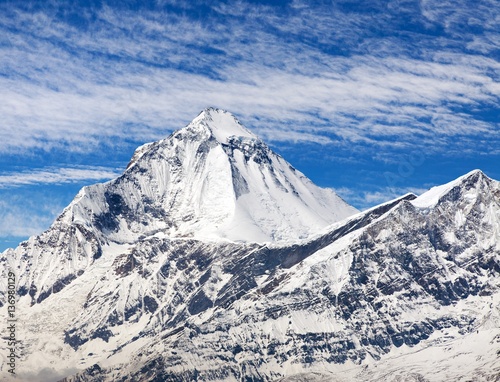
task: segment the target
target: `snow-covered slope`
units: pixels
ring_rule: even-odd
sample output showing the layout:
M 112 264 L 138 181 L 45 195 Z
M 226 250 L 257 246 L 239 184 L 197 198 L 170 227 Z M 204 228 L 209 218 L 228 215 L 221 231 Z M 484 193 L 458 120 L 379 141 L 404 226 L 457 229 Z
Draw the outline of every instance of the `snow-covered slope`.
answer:
M 163 289 L 176 291 L 179 295 L 160 306 L 141 333 L 127 342 L 120 351 L 99 364 L 99 370 L 92 368 L 67 381 L 105 379 L 186 381 L 191 380 L 237 381 L 312 380 L 371 381 L 380 380 L 438 381 L 471 378 L 478 381 L 499 378 L 500 318 L 500 184 L 477 171 L 457 180 L 451 187 L 443 188 L 436 203 L 429 206 L 411 194 L 332 225 L 323 235 L 291 245 L 227 246 L 209 249 L 196 247 L 187 259 L 203 259 L 203 266 L 181 266 L 184 278 L 176 268 L 181 260 L 169 254 L 169 278 L 179 283 Z M 146 274 L 155 274 L 161 263 L 156 265 L 148 264 Z M 141 270 L 127 276 L 141 280 Z M 147 264 L 146 259 L 137 254 L 138 263 Z M 156 245 L 172 246 L 171 242 L 159 241 Z
M 143 146 L 137 150 L 125 174 L 117 180 L 105 185 L 85 188 L 80 200 L 72 206 L 73 220 L 93 218 L 110 240 L 121 242 L 135 242 L 139 236 L 148 236 L 160 231 L 169 237 L 190 237 L 208 239 L 226 239 L 249 242 L 271 242 L 305 238 L 322 227 L 358 212 L 330 190 L 317 187 L 301 173 L 288 164 L 284 159 L 272 152 L 266 144 L 244 127 L 230 113 L 216 109 L 206 109 L 187 126 L 164 140 Z
M 318 187 L 274 152 L 262 141 L 244 127 L 228 112 L 216 109 L 206 109 L 187 126 L 175 132 L 166 139 L 145 145 L 137 149 L 127 169 L 121 177 L 106 183 L 84 187 L 48 231 L 23 243 L 16 250 L 8 250 L 2 260 L 19 270 L 19 287 L 22 295 L 29 294 L 33 303 L 42 301 L 52 293 L 57 292 L 83 273 L 96 260 L 102 256 L 106 246 L 114 244 L 132 245 L 153 236 L 163 238 L 188 238 L 250 242 L 283 242 L 306 238 L 316 231 L 357 212 L 355 208 L 347 204 L 331 190 Z
M 227 113 L 209 108 L 190 124 L 164 140 L 139 147 L 124 175 L 114 181 L 84 188 L 48 231 L 1 255 L 0 320 L 7 322 L 7 271 L 15 271 L 17 296 L 18 380 L 64 381 L 356 381 L 387 380 L 389 372 L 394 380 L 434 381 L 467 379 L 494 380 L 500 376 L 498 357 L 500 346 L 500 184 L 477 170 L 419 197 L 409 194 L 358 214 L 331 192 L 315 186 Z M 0 343 L 0 354 L 7 354 L 7 342 Z M 0 372 L 6 375 L 7 363 L 3 357 Z

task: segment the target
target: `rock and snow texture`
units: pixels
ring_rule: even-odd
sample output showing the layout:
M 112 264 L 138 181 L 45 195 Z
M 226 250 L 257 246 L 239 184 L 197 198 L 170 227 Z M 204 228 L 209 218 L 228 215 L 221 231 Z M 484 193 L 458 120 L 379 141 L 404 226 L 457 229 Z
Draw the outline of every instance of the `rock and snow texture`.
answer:
M 189 125 L 166 139 L 139 147 L 124 175 L 114 181 L 84 188 L 48 231 L 1 255 L 0 303 L 5 304 L 5 272 L 11 268 L 18 274 L 19 352 L 18 372 L 20 380 L 68 381 L 361 381 L 393 381 L 492 380 L 500 378 L 500 184 L 477 170 L 417 198 L 410 194 L 357 214 L 333 193 L 315 186 L 227 113 L 209 108 Z M 5 323 L 6 305 L 0 307 L 0 317 Z M 6 342 L 0 344 L 1 355 L 6 353 Z M 0 372 L 5 376 L 6 364 L 3 359 Z
M 102 219 L 103 229 L 112 231 L 118 228 L 117 233 L 109 236 L 118 240 L 136 241 L 139 235 L 149 236 L 156 230 L 160 230 L 169 237 L 190 237 L 202 239 L 216 239 L 225 238 L 232 241 L 259 242 L 293 241 L 305 238 L 319 229 L 353 214 L 358 211 L 346 203 L 331 190 L 319 188 L 282 158 L 271 151 L 265 143 L 248 130 L 230 113 L 215 109 L 206 109 L 186 127 L 164 140 L 141 147 L 134 156 L 126 173 L 116 181 L 106 186 L 107 199 L 102 201 L 102 190 L 97 190 L 101 198 L 101 210 L 95 212 L 115 215 L 115 220 Z M 86 193 L 93 204 L 98 197 L 89 189 Z M 79 208 L 87 208 L 86 203 L 80 203 Z M 119 207 L 113 211 L 114 205 Z
M 110 244 L 134 244 L 151 237 L 184 238 L 249 242 L 292 242 L 305 238 L 319 230 L 359 211 L 346 203 L 331 190 L 318 187 L 274 152 L 261 140 L 244 127 L 232 114 L 218 109 L 206 109 L 187 126 L 175 132 L 167 139 L 144 145 L 137 149 L 127 169 L 121 177 L 106 183 L 84 187 L 47 232 L 28 240 L 16 249 L 7 251 L 4 261 L 19 269 L 21 294 L 29 294 L 34 302 L 40 302 L 78 277 L 102 254 L 102 246 Z

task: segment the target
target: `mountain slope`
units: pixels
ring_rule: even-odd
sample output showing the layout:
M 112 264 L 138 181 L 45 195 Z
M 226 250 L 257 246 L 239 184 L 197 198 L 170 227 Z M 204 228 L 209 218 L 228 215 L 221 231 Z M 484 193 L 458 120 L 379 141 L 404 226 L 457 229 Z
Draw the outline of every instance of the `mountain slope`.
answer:
M 323 227 L 357 212 L 330 190 L 319 188 L 280 157 L 271 151 L 267 145 L 245 128 L 229 113 L 215 109 L 207 109 L 184 128 L 171 135 L 168 139 L 141 147 L 136 153 L 123 177 L 107 188 L 108 198 L 117 198 L 108 202 L 110 213 L 121 217 L 113 222 L 103 219 L 104 229 L 112 229 L 119 224 L 121 241 L 125 230 L 134 240 L 139 234 L 148 235 L 159 229 L 170 237 L 190 237 L 216 239 L 224 238 L 249 242 L 292 240 L 304 238 Z M 136 223 L 149 215 L 157 218 L 141 224 Z M 118 204 L 127 211 L 112 211 L 113 204 Z
M 186 127 L 175 132 L 167 139 L 142 146 L 137 150 L 124 174 L 118 178 L 107 183 L 84 187 L 48 231 L 32 238 L 14 250 L 8 250 L 1 261 L 14 269 L 19 269 L 19 286 L 21 295 L 29 295 L 33 303 L 41 302 L 52 293 L 56 293 L 77 278 L 102 256 L 106 246 L 115 244 L 132 245 L 149 237 L 188 238 L 252 242 L 274 242 L 301 239 L 332 223 L 358 211 L 346 203 L 331 190 L 319 188 L 275 153 L 263 142 L 244 127 L 230 113 L 216 109 L 206 109 Z
M 173 256 L 180 256 L 179 251 L 190 253 L 190 244 L 210 252 L 214 248 L 232 247 L 241 252 L 268 242 L 283 242 L 305 238 L 316 231 L 357 211 L 330 190 L 319 188 L 275 153 L 263 142 L 243 126 L 229 113 L 215 109 L 206 109 L 187 126 L 161 141 L 144 145 L 137 150 L 124 174 L 112 181 L 83 188 L 47 231 L 2 254 L 0 261 L 3 278 L 0 284 L 0 306 L 5 310 L 7 272 L 15 271 L 20 309 L 33 319 L 24 321 L 25 334 L 24 351 L 32 356 L 52 343 L 55 335 L 63 340 L 61 346 L 70 353 L 79 341 L 110 338 L 109 332 L 102 328 L 103 323 L 88 314 L 92 311 L 86 298 L 100 291 L 96 280 L 109 278 L 111 284 L 128 292 L 112 292 L 104 319 L 113 322 L 129 322 L 131 309 L 140 306 L 147 315 L 155 310 L 159 302 L 149 287 L 124 285 L 120 279 L 137 267 L 136 254 L 146 243 L 169 242 Z M 67 315 L 58 309 L 47 309 L 53 301 L 67 300 Z M 84 323 L 69 325 L 83 306 Z M 40 317 L 47 322 L 44 335 L 38 324 Z M 160 273 L 169 275 L 165 263 Z M 75 334 L 80 326 L 85 334 Z M 178 293 L 171 296 L 174 300 L 180 298 Z
M 500 349 L 500 245 L 500 184 L 475 171 L 438 190 L 432 190 L 416 199 L 411 195 L 352 217 L 331 227 L 325 234 L 292 246 L 251 247 L 240 252 L 227 248 L 219 252 L 232 254 L 216 265 L 211 261 L 202 268 L 211 276 L 201 277 L 191 268 L 189 278 L 206 281 L 198 287 L 195 281 L 191 300 L 176 306 L 182 317 L 164 321 L 151 320 L 136 341 L 132 339 L 116 354 L 101 363 L 98 370 L 83 372 L 75 380 L 91 381 L 98 377 L 119 380 L 248 380 L 271 381 L 286 376 L 293 380 L 336 380 L 387 380 L 389 369 L 394 373 L 394 380 L 437 381 L 473 377 L 477 380 L 494 380 L 500 376 L 497 353 Z M 120 361 L 126 354 L 127 364 Z
M 47 381 L 214 381 L 387 380 L 389 371 L 394 372 L 394 380 L 436 381 L 469 378 L 494 381 L 500 374 L 498 363 L 500 316 L 500 184 L 477 170 L 418 197 L 411 194 L 358 213 L 330 191 L 315 186 L 227 113 L 209 108 L 188 125 L 166 139 L 139 147 L 122 177 L 107 183 L 85 187 L 48 230 L 0 256 L 0 319 L 6 322 L 7 271 L 16 272 L 18 300 L 16 304 L 20 380 Z M 7 352 L 5 341 L 0 346 L 1 355 Z M 6 362 L 2 359 L 1 372 L 6 372 Z

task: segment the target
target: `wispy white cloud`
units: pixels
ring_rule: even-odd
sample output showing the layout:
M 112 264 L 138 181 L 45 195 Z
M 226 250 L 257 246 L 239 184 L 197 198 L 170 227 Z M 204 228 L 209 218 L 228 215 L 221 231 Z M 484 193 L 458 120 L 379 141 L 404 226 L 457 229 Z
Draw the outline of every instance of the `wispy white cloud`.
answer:
M 54 219 L 65 207 L 60 200 L 55 200 L 52 198 L 21 198 L 16 195 L 5 195 L 4 193 L 0 199 L 0 237 L 19 237 L 26 238 L 35 234 L 39 234 L 50 226 Z
M 7 75 L 0 77 L 0 113 L 4 122 L 0 128 L 0 151 L 4 152 L 35 147 L 47 149 L 63 144 L 72 149 L 91 150 L 95 141 L 115 142 L 125 137 L 130 141 L 141 142 L 162 137 L 169 131 L 185 124 L 202 108 L 212 105 L 228 109 L 247 121 L 267 138 L 279 141 L 314 141 L 327 144 L 337 139 L 396 147 L 415 142 L 415 134 L 419 134 L 419 144 L 445 145 L 458 136 L 492 135 L 493 143 L 499 141 L 498 123 L 485 121 L 467 110 L 493 109 L 499 101 L 498 61 L 483 55 L 418 46 L 418 36 L 412 40 L 421 52 L 418 57 L 409 54 L 400 42 L 369 36 L 365 24 L 379 26 L 378 15 L 344 10 L 332 3 L 321 9 L 296 0 L 284 16 L 269 6 L 257 6 L 239 2 L 212 8 L 225 22 L 208 17 L 201 19 L 160 11 L 134 12 L 105 7 L 89 17 L 89 26 L 83 30 L 58 19 L 52 9 L 34 12 L 15 11 L 1 19 L 5 36 L 12 42 L 2 48 L 0 66 Z M 449 4 L 433 8 L 429 2 L 421 2 L 426 23 L 439 24 Z M 391 8 L 403 13 L 421 9 L 415 2 L 391 2 Z M 328 49 L 339 49 L 342 43 L 349 54 L 338 54 Z M 378 50 L 366 46 L 369 40 Z M 457 22 L 449 21 L 448 29 Z M 485 19 L 481 9 L 479 19 Z M 474 38 L 464 44 L 474 44 Z
M 474 36 L 470 32 L 478 29 L 482 31 L 493 31 L 498 32 L 498 23 L 500 19 L 500 11 L 497 0 L 483 0 L 475 2 L 468 0 L 446 0 L 438 2 L 430 0 L 421 0 L 420 3 L 422 14 L 430 23 L 442 26 L 452 35 L 457 37 L 468 38 Z
M 272 68 L 233 68 L 229 74 L 232 78 L 226 81 L 219 81 L 192 74 L 179 75 L 168 72 L 149 69 L 143 77 L 134 74 L 127 78 L 116 78 L 117 85 L 79 85 L 85 89 L 61 92 L 26 84 L 23 89 L 5 86 L 0 99 L 3 105 L 0 110 L 7 128 L 0 131 L 3 137 L 1 149 L 50 145 L 66 141 L 76 146 L 83 142 L 126 135 L 137 141 L 160 137 L 170 129 L 183 125 L 201 108 L 211 105 L 222 106 L 248 119 L 256 116 L 273 127 L 284 123 L 298 134 L 304 131 L 308 125 L 324 125 L 324 132 L 338 134 L 346 139 L 367 138 L 373 136 L 393 135 L 391 130 L 402 136 L 411 135 L 413 127 L 428 135 L 454 135 L 458 133 L 475 134 L 495 131 L 495 126 L 476 120 L 468 114 L 457 114 L 452 107 L 482 102 L 493 103 L 498 85 L 473 69 L 442 64 L 433 64 L 428 75 L 406 71 L 410 65 L 416 68 L 427 64 L 416 61 L 405 62 L 405 67 L 389 61 L 372 60 L 371 65 L 367 63 L 353 67 L 342 80 L 329 78 L 328 73 L 321 73 L 316 77 L 284 73 Z M 454 79 L 445 73 L 461 73 L 461 79 Z M 245 82 L 238 81 L 238 73 L 245 73 Z M 453 124 L 442 124 L 438 121 L 453 119 Z M 280 137 L 274 134 L 274 138 L 286 140 L 286 133 Z M 382 130 L 376 126 L 393 126 Z M 306 134 L 301 139 L 310 140 Z M 185 106 L 187 98 L 191 104 Z
M 105 181 L 117 177 L 122 171 L 114 168 L 81 166 L 69 168 L 46 168 L 28 171 L 6 173 L 0 174 L 0 232 L 0 238 L 7 238 L 11 237 L 24 238 L 40 233 L 49 227 L 53 221 L 71 199 L 72 195 L 61 195 L 60 188 L 47 188 L 47 187 L 59 186 L 67 184 L 82 184 L 97 181 Z M 25 188 L 36 185 L 36 189 Z
M 99 180 L 109 180 L 120 175 L 122 171 L 103 167 L 80 167 L 76 168 L 50 168 L 35 170 L 6 174 L 0 174 L 0 189 L 4 189 L 9 188 L 29 185 L 48 184 L 57 184 L 72 183 L 84 181 Z
M 418 196 L 429 190 L 418 187 L 386 187 L 375 191 L 367 191 L 361 192 L 357 190 L 346 188 L 341 188 L 335 189 L 335 192 L 339 194 L 343 198 L 360 209 L 363 210 L 399 197 L 411 193 Z

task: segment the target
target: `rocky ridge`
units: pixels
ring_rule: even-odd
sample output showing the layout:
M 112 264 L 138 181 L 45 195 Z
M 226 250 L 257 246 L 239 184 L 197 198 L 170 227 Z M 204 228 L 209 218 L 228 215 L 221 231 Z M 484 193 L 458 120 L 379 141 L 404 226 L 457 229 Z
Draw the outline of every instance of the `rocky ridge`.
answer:
M 227 112 L 208 108 L 190 124 L 166 139 L 139 147 L 122 177 L 107 183 L 85 187 L 48 230 L 0 256 L 1 274 L 14 270 L 17 276 L 18 310 L 22 312 L 19 375 L 26 380 L 103 381 L 217 381 L 386 380 L 389 370 L 396 380 L 418 381 L 469 378 L 492 381 L 499 377 L 500 321 L 500 184 L 477 170 L 417 197 L 410 194 L 359 213 L 330 191 L 315 186 Z M 6 285 L 0 283 L 0 317 L 6 314 Z

